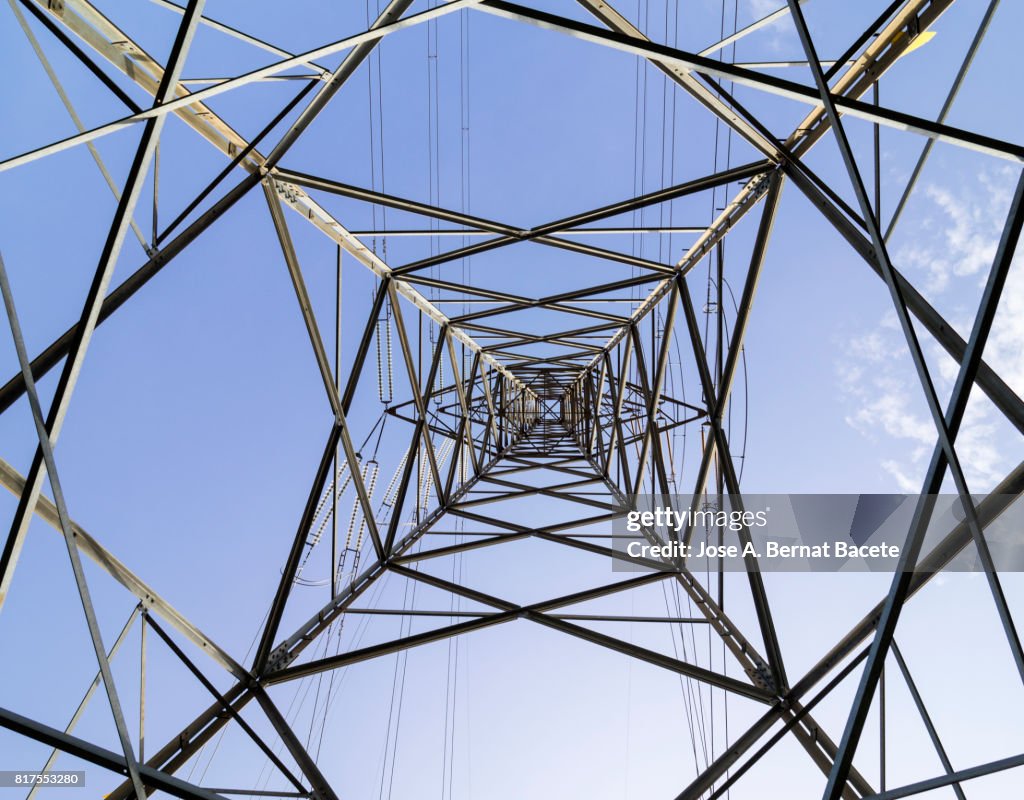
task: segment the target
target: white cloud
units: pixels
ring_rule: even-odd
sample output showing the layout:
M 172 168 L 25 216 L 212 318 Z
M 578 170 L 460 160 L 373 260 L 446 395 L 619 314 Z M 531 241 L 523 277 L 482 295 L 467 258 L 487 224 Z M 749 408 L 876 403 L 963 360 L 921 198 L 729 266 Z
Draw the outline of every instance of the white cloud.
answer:
M 935 429 L 930 419 L 915 414 L 911 409 L 911 398 L 907 385 L 892 376 L 883 374 L 872 380 L 870 389 L 861 393 L 861 403 L 857 411 L 846 417 L 847 422 L 865 434 L 874 437 L 880 432 L 890 437 L 926 445 L 935 443 Z
M 895 479 L 897 486 L 901 492 L 908 493 L 915 493 L 920 491 L 921 485 L 923 478 L 914 478 L 910 477 L 899 462 L 891 459 L 886 459 L 882 461 L 881 466 Z
M 965 198 L 965 186 L 944 186 L 929 184 L 922 187 L 923 196 L 929 203 L 928 217 L 920 222 L 911 243 L 897 249 L 893 257 L 904 271 L 920 271 L 926 274 L 925 291 L 944 292 L 953 278 L 985 274 L 992 262 L 1012 189 L 1013 171 L 1007 168 L 977 175 L 980 190 L 969 191 Z
M 792 20 L 788 15 L 784 15 L 753 35 L 752 40 L 756 37 L 759 43 L 768 47 L 773 51 L 778 52 L 797 41 Z M 748 15 L 739 17 L 755 21 L 759 20 L 778 10 L 785 5 L 784 0 L 748 0 Z M 740 28 L 749 23 L 740 23 Z
M 1019 395 L 1024 389 L 1024 255 L 1019 246 L 1003 293 L 1001 306 L 996 318 L 985 355 L 986 360 Z
M 956 176 L 949 176 L 950 185 L 932 183 L 922 186 L 917 218 L 903 223 L 908 242 L 893 253 L 897 266 L 935 302 L 955 310 L 949 320 L 965 337 L 969 334 L 981 285 L 986 279 L 993 260 L 1016 178 L 1012 170 L 998 169 L 956 182 Z M 894 314 L 890 312 L 873 327 L 848 340 L 839 370 L 839 385 L 849 408 L 845 421 L 875 442 L 886 442 L 879 465 L 903 491 L 919 491 L 926 464 L 938 438 Z M 956 445 L 971 491 L 986 491 L 1003 478 L 1020 456 L 1019 436 L 1008 435 L 1008 425 L 988 399 L 976 390 L 972 395 Z M 1024 386 L 1024 261 L 1019 254 L 1014 260 L 985 353 L 985 361 L 1019 394 Z M 943 407 L 960 366 L 925 335 L 924 343 Z
M 777 10 L 780 8 L 780 3 L 775 0 L 750 0 L 749 4 L 751 13 L 754 19 L 760 19 Z

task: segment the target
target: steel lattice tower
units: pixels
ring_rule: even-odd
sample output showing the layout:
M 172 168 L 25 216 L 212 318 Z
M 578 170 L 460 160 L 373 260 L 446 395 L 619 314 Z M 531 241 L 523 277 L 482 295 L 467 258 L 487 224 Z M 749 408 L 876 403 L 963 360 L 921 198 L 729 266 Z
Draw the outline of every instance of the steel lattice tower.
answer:
M 26 474 L 0 461 L 0 480 L 18 500 L 0 560 L 0 611 L 18 593 L 17 566 L 30 526 L 36 516 L 64 536 L 122 749 L 117 753 L 73 733 L 0 707 L 0 726 L 124 777 L 110 800 L 160 791 L 185 799 L 223 796 L 181 776 L 182 768 L 224 729 L 239 728 L 294 787 L 291 795 L 323 800 L 351 796 L 318 761 L 272 694 L 276 686 L 522 620 L 679 675 L 758 710 L 680 793 L 680 800 L 722 797 L 781 742 L 797 742 L 807 769 L 825 777 L 825 798 L 897 798 L 951 786 L 961 798 L 969 780 L 1024 765 L 1024 754 L 954 769 L 893 639 L 905 604 L 952 560 L 969 546 L 977 548 L 1005 640 L 992 644 L 1024 677 L 1024 652 L 983 532 L 1024 491 L 1024 464 L 977 502 L 969 490 L 956 444 L 972 389 L 983 393 L 1018 434 L 1024 432 L 1024 402 L 983 356 L 1024 221 L 1024 180 L 1018 180 L 967 338 L 898 270 L 872 193 L 872 168 L 849 140 L 850 119 L 919 136 L 924 147 L 901 204 L 911 192 L 934 142 L 1008 162 L 1020 179 L 1024 147 L 945 122 L 997 3 L 987 4 L 983 21 L 937 121 L 871 101 L 871 89 L 955 3 L 954 0 L 899 0 L 876 4 L 878 15 L 833 63 L 820 61 L 800 2 L 794 1 L 701 54 L 650 39 L 605 0 L 578 0 L 589 23 L 501 0 L 456 0 L 416 11 L 411 0 L 391 0 L 368 29 L 294 56 L 206 16 L 205 2 L 193 0 L 166 17 L 175 20 L 172 48 L 164 61 L 155 57 L 89 0 L 11 0 L 11 19 L 46 36 L 129 110 L 121 117 L 0 162 L 0 172 L 22 167 L 130 128 L 139 135 L 78 321 L 39 353 L 29 352 L 18 323 L 35 310 L 19 305 L 5 270 L 0 274 L 21 370 L 0 388 L 0 414 L 24 413 L 39 438 Z M 737 461 L 726 420 L 783 188 L 803 197 L 884 284 L 934 426 L 934 443 L 922 495 L 935 495 L 950 480 L 965 506 L 964 519 L 933 549 L 922 548 L 932 506 L 923 499 L 889 589 L 852 629 L 834 630 L 833 645 L 807 670 L 788 672 L 768 590 L 756 567 L 742 578 L 749 619 L 733 620 L 722 607 L 722 593 L 691 570 L 644 573 L 524 604 L 418 567 L 529 539 L 564 548 L 568 556 L 610 558 L 614 552 L 601 532 L 641 493 L 720 492 L 741 499 Z M 79 525 L 61 490 L 59 450 L 55 447 L 95 334 L 237 205 L 262 196 L 267 212 L 256 224 L 274 233 L 297 302 L 332 424 L 289 545 L 278 548 L 280 577 L 250 660 L 228 652 L 171 605 L 174 587 L 152 586 Z M 382 41 L 402 31 L 466 11 L 629 54 L 666 76 L 672 88 L 760 155 L 748 164 L 705 170 L 702 176 L 529 228 L 332 179 L 329 157 L 315 175 L 291 161 L 294 148 L 328 107 L 345 102 L 343 87 L 364 69 Z M 141 759 L 118 690 L 81 556 L 134 596 L 139 619 L 211 696 L 176 736 L 148 744 Z M 897 659 L 945 772 L 926 781 L 889 791 L 873 784 L 854 762 L 887 660 Z M 699 620 L 655 619 L 666 624 L 709 626 L 730 665 L 667 654 L 601 631 L 591 624 L 628 618 L 573 607 L 667 583 L 697 610 Z M 133 226 L 161 139 L 170 118 L 219 151 L 223 169 L 161 234 L 148 239 Z M 587 262 L 630 269 L 632 276 L 551 293 L 525 285 L 522 294 L 488 288 L 475 274 L 467 284 L 454 269 L 466 260 L 504 248 L 567 251 Z M 678 260 L 648 258 L 593 244 L 591 234 L 644 232 L 618 223 L 633 212 L 712 192 L 728 197 Z M 363 647 L 327 650 L 345 618 L 409 611 L 360 606 L 386 576 L 431 588 L 471 605 L 471 610 L 422 612 L 433 626 Z M 302 255 L 307 228 L 361 268 L 374 289 L 359 317 L 323 314 L 322 282 Z M 812 82 L 791 81 L 750 66 L 736 66 L 714 55 L 772 22 L 794 26 Z M 198 31 L 205 26 L 277 54 L 268 66 L 194 86 L 186 80 L 185 64 Z M 302 70 L 301 90 L 251 140 L 210 108 L 217 96 Z M 699 265 L 718 258 L 734 231 L 746 230 L 741 290 L 725 333 L 721 296 L 711 311 L 719 330 L 706 333 L 708 309 L 686 279 Z M 374 395 L 374 374 L 394 355 L 394 374 L 376 375 L 387 417 L 405 425 L 396 457 L 386 466 L 365 457 L 366 441 L 380 440 L 381 428 L 365 424 L 362 397 Z M 459 235 L 463 244 L 396 265 L 369 242 L 385 235 Z M 358 203 L 428 221 L 426 230 L 354 231 L 330 209 Z M 803 119 L 781 137 L 737 98 L 737 88 L 809 107 Z M 331 575 L 313 612 L 296 624 L 287 611 L 315 547 Z M 700 462 L 677 477 L 671 433 L 685 426 L 704 431 Z M 937 343 L 957 363 L 955 386 L 944 404 L 921 340 Z M 844 729 L 829 731 L 815 719 L 818 704 L 855 684 Z M 138 233 L 148 259 L 115 283 L 112 279 L 127 240 Z M 667 374 L 684 359 L 698 382 L 687 401 L 667 392 Z M 835 155 L 845 184 L 825 180 L 807 158 L 817 145 Z M 549 524 L 523 517 L 521 500 L 559 509 Z M 356 345 L 351 363 L 343 369 L 335 325 Z M 556 322 L 548 329 L 515 314 L 544 314 Z M 354 507 L 344 546 L 342 499 Z M 47 406 L 36 382 L 57 379 Z M 257 731 L 242 709 L 258 707 L 263 725 Z M 140 106 L 126 84 L 153 100 Z M 271 736 L 284 747 L 280 756 L 267 742 Z

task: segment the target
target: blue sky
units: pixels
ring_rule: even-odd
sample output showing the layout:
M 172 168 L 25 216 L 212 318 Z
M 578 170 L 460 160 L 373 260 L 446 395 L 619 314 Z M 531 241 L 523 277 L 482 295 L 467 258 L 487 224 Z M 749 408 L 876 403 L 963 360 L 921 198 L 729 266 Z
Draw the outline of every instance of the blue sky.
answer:
M 242 663 L 268 605 L 332 419 L 261 192 L 247 196 L 100 330 L 90 350 L 56 454 L 72 516 Z M 286 167 L 429 202 L 432 170 L 439 204 L 526 227 L 701 175 L 726 164 L 727 137 L 708 114 L 631 56 L 481 13 L 465 12 L 437 23 L 437 162 L 431 160 L 428 32 L 421 26 L 386 39 L 368 91 L 365 64 L 288 156 Z M 325 769 L 346 797 L 387 796 L 388 720 L 396 668 L 405 674 L 401 730 L 390 797 L 443 796 L 447 670 L 457 652 L 453 797 L 672 797 L 694 774 L 688 705 L 676 676 L 522 621 L 442 643 L 351 667 L 344 674 L 324 735 Z M 747 441 L 743 488 L 758 492 L 917 491 L 935 438 L 884 286 L 791 185 L 786 185 L 748 336 L 746 374 L 736 390 L 732 440 Z M 79 147 L 0 174 L 0 240 L 31 353 L 39 351 L 76 319 L 116 203 L 88 152 Z M 940 578 L 909 605 L 900 640 L 957 767 L 1021 751 L 1019 683 L 1010 669 L 984 583 L 972 575 Z M 960 332 L 966 336 L 1019 166 L 938 144 L 891 242 L 894 261 Z M 61 728 L 96 669 L 60 536 L 36 520 L 0 621 L 4 652 L 17 652 L 0 667 L 0 704 Z M 885 576 L 773 576 L 766 579 L 792 675 L 814 662 L 886 590 Z M 75 132 L 74 127 L 9 8 L 0 9 L 1 104 L 0 155 L 5 159 Z M 541 542 L 523 542 L 469 554 L 456 565 L 471 584 L 521 603 L 605 582 L 613 576 L 605 559 L 581 559 Z M 1022 9 L 1003 2 L 948 122 L 974 131 L 1018 141 L 1023 111 L 1012 80 Z M 489 253 L 436 274 L 530 297 L 631 274 L 629 268 L 527 243 Z M 935 117 L 986 4 L 963 0 L 941 17 L 931 43 L 907 56 L 882 80 L 883 104 Z M 205 12 L 295 53 L 365 28 L 363 4 L 211 2 Z M 223 156 L 173 118 L 161 143 L 160 220 L 163 225 L 224 166 Z M 1021 439 L 983 398 L 973 397 L 960 443 L 971 489 L 988 490 L 1024 457 Z M 160 744 L 209 700 L 151 635 L 147 742 Z M 666 5 L 658 1 L 620 9 L 654 38 L 696 51 L 720 38 L 720 2 L 680 2 L 678 29 L 665 31 Z M 904 689 L 891 687 L 890 785 L 940 772 Z M 986 359 L 1019 393 L 1024 391 L 1024 277 L 1013 267 Z M 735 797 L 814 796 L 822 780 L 798 746 L 788 741 L 733 792 Z M 334 244 L 290 212 L 287 218 L 325 336 L 332 346 Z M 33 22 L 33 28 L 87 128 L 124 116 L 124 108 Z M 220 96 L 210 106 L 245 137 L 252 137 L 298 90 L 292 81 L 252 85 Z M 210 786 L 250 783 L 262 756 L 234 729 L 181 773 Z M 203 28 L 186 63 L 185 77 L 227 77 L 269 62 L 269 54 Z M 822 58 L 836 55 L 883 7 L 813 0 L 805 9 Z M 160 59 L 165 58 L 177 17 L 156 4 L 106 1 L 95 4 Z M 351 362 L 375 284 L 368 271 L 344 258 L 343 374 Z M 922 141 L 913 134 L 882 131 L 883 217 L 901 192 Z M 26 402 L 0 416 L 0 456 L 24 475 L 36 445 Z M 786 19 L 740 42 L 735 61 L 799 59 L 799 42 Z M 105 640 L 111 642 L 135 603 L 130 595 L 87 562 Z M 706 225 L 716 202 L 705 195 L 608 223 Z M 736 95 L 782 137 L 804 117 L 808 106 L 740 88 Z M 592 236 L 587 242 L 674 263 L 693 238 Z M 139 133 L 125 130 L 96 142 L 115 183 L 123 182 Z M 756 223 L 755 213 L 728 238 L 726 275 L 738 295 Z M 34 767 L 46 758 L 45 748 L 0 730 L 0 769 Z M 361 440 L 382 413 L 372 364 L 349 417 Z M 137 713 L 137 629 L 114 666 L 129 718 Z M 414 602 L 402 581 L 390 578 L 372 602 L 448 608 L 448 595 L 421 587 Z M 808 163 L 853 202 L 832 137 L 810 153 Z M 272 691 L 302 730 L 308 728 L 316 681 Z M 378 448 L 385 486 L 408 442 L 408 425 L 391 419 Z M 375 225 L 369 205 L 318 194 L 316 199 L 354 231 Z M 667 597 L 649 590 L 604 602 L 609 613 L 664 613 Z M 109 714 L 98 694 L 77 732 L 117 749 Z M 325 602 L 323 588 L 297 587 L 281 630 L 289 631 Z M 380 641 L 399 633 L 398 621 L 345 621 L 346 643 Z M 659 626 L 616 627 L 617 635 L 669 653 L 677 643 Z M 845 684 L 817 715 L 837 739 L 853 689 Z M 388 263 L 404 264 L 431 252 L 428 240 L 390 239 Z M 726 740 L 721 693 L 703 692 L 717 751 Z M 514 509 L 525 524 L 546 524 L 566 513 L 553 502 Z M 721 667 L 724 655 L 703 630 L 685 632 L 699 658 Z M 699 400 L 696 375 L 686 349 L 678 354 L 678 393 Z M 742 584 L 729 582 L 729 608 L 741 625 L 755 629 Z M 944 398 L 952 384 L 951 362 L 923 335 Z M 121 280 L 146 259 L 130 233 L 114 278 Z M 867 171 L 871 126 L 851 119 L 848 133 Z M 740 0 L 738 27 L 775 8 L 767 0 Z M 730 699 L 730 736 L 754 718 L 756 708 Z M 979 797 L 1003 797 L 1012 773 L 977 782 Z M 468 91 L 460 92 L 460 26 L 469 26 Z M 383 137 L 371 147 L 370 129 L 372 92 L 380 92 Z M 0 334 L 2 381 L 18 368 L 11 339 Z M 681 443 L 689 475 L 696 466 L 700 435 L 692 428 Z M 542 331 L 555 323 L 543 312 L 524 312 L 515 324 Z M 582 8 L 563 1 L 536 6 L 589 22 Z M 757 154 L 733 137 L 728 164 L 745 163 Z M 704 263 L 689 276 L 691 292 L 703 298 L 708 280 Z M 1018 574 L 1005 578 L 1011 609 L 1024 602 Z M 149 234 L 152 178 L 135 218 Z M 427 226 L 423 218 L 388 212 L 392 227 Z M 230 678 L 207 659 L 200 664 L 222 689 Z M 327 574 L 322 552 L 306 573 L 313 580 Z M 417 349 L 420 329 L 408 304 L 404 314 Z M 14 498 L 2 494 L 0 520 L 14 516 Z M 468 197 L 462 187 L 463 146 L 469 149 Z M 810 83 L 810 73 L 794 67 L 779 74 Z M 147 97 L 118 74 L 118 81 L 141 104 Z M 46 403 L 56 381 L 52 374 L 39 385 Z M 396 362 L 396 398 L 409 396 Z M 970 700 L 950 691 L 970 678 Z M 261 731 L 267 726 L 253 707 L 246 718 Z M 96 787 L 115 780 L 91 767 Z M 873 755 L 857 763 L 874 780 Z M 765 794 L 771 781 L 785 782 L 785 793 Z M 870 729 L 861 752 L 876 746 Z

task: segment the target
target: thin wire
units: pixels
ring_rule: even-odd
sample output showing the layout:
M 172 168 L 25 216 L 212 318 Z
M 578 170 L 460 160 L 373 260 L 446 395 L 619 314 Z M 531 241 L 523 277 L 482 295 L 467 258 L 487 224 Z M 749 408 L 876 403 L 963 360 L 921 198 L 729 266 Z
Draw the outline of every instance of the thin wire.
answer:
M 400 732 L 401 719 L 404 702 L 405 681 L 407 672 L 408 649 L 402 649 L 396 656 L 388 719 L 384 761 L 378 798 L 383 800 L 385 780 L 387 781 L 387 796 L 390 800 L 392 795 Z M 407 610 L 415 605 L 417 582 L 408 578 L 403 595 L 403 610 Z M 400 624 L 400 638 L 409 635 L 412 625 L 412 617 L 405 617 Z M 388 769 L 388 752 L 389 748 L 391 752 L 390 771 Z M 394 729 L 394 739 L 392 744 L 392 731 Z M 418 565 L 412 568 L 417 569 Z

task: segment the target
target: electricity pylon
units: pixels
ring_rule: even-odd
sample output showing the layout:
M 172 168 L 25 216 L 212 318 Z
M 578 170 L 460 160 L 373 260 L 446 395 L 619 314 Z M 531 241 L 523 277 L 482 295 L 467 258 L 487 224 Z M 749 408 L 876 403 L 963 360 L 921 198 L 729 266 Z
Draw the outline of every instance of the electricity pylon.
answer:
M 172 49 L 163 64 L 88 0 L 11 0 L 12 12 L 38 50 L 31 19 L 129 108 L 125 117 L 0 161 L 7 171 L 131 128 L 141 132 L 79 321 L 34 357 L 21 338 L 16 299 L 4 272 L 4 301 L 18 347 L 19 369 L 0 390 L 0 414 L 27 398 L 39 444 L 26 476 L 3 462 L 0 480 L 19 500 L 0 560 L 0 610 L 11 588 L 30 523 L 36 516 L 63 533 L 122 749 L 116 753 L 73 734 L 77 714 L 65 731 L 1 708 L 0 725 L 126 777 L 107 797 L 122 800 L 159 790 L 185 799 L 222 796 L 177 776 L 206 743 L 230 725 L 242 728 L 302 797 L 343 798 L 272 698 L 270 688 L 486 628 L 524 620 L 659 667 L 763 709 L 681 792 L 680 800 L 722 796 L 779 742 L 793 736 L 826 780 L 826 799 L 904 796 L 950 785 L 1024 764 L 1024 755 L 954 770 L 893 638 L 905 604 L 963 549 L 976 546 L 1013 662 L 1024 677 L 1024 652 L 983 533 L 1024 489 L 1024 464 L 979 503 L 969 492 L 956 444 L 971 389 L 982 391 L 1017 432 L 1024 432 L 1024 403 L 983 356 L 1024 219 L 1024 181 L 1018 181 L 968 338 L 962 337 L 893 263 L 865 167 L 845 132 L 848 117 L 917 134 L 926 143 L 897 216 L 935 140 L 1020 166 L 1024 147 L 951 125 L 944 120 L 997 4 L 990 4 L 938 122 L 866 101 L 869 91 L 931 28 L 955 0 L 909 0 L 888 4 L 837 60 L 823 65 L 797 0 L 735 35 L 730 42 L 786 17 L 798 35 L 812 85 L 714 59 L 723 42 L 697 54 L 651 40 L 605 0 L 578 0 L 596 21 L 590 24 L 501 0 L 457 0 L 411 14 L 412 0 L 392 0 L 367 30 L 294 56 L 205 16 L 201 0 L 179 7 Z M 715 493 L 743 497 L 726 419 L 783 190 L 787 185 L 810 203 L 885 285 L 935 427 L 936 440 L 920 501 L 889 590 L 852 630 L 836 632 L 835 645 L 799 677 L 788 674 L 768 592 L 755 565 L 744 577 L 754 625 L 749 629 L 727 616 L 719 594 L 690 569 L 648 572 L 524 605 L 418 568 L 421 564 L 529 539 L 551 543 L 583 558 L 616 556 L 601 533 L 642 494 Z M 93 335 L 153 279 L 240 201 L 261 193 L 297 303 L 319 373 L 331 426 L 250 663 L 231 655 L 170 605 L 173 587 L 152 587 L 75 522 L 60 489 L 56 443 Z M 632 55 L 654 68 L 757 154 L 756 160 L 529 228 L 292 169 L 288 155 L 383 40 L 396 32 L 462 12 L 497 16 Z M 210 704 L 175 736 L 141 756 L 133 743 L 109 665 L 122 639 L 107 651 L 79 559 L 83 554 L 135 597 L 140 619 L 211 694 Z M 895 658 L 945 770 L 941 776 L 896 790 L 875 789 L 853 762 L 889 654 Z M 587 613 L 573 606 L 666 583 L 692 601 L 700 619 L 654 618 L 665 625 L 708 625 L 728 653 L 730 667 L 664 654 L 595 629 L 593 624 L 629 620 L 630 616 Z M 146 241 L 134 220 L 165 124 L 172 116 L 228 159 L 225 168 L 163 232 Z M 482 279 L 461 283 L 450 270 L 468 258 L 530 243 L 633 269 L 632 277 L 534 296 L 490 289 Z M 371 613 L 357 602 L 389 575 L 432 587 L 474 605 L 472 611 L 417 611 L 445 623 L 376 644 L 316 656 L 313 651 L 348 617 Z M 346 374 L 308 283 L 309 265 L 293 233 L 306 224 L 373 276 L 373 303 L 356 326 L 337 313 L 334 324 L 358 342 Z M 678 261 L 668 263 L 589 244 L 598 233 L 652 233 L 638 228 L 600 228 L 599 222 L 738 185 Z M 395 266 L 366 242 L 417 231 L 353 231 L 327 208 L 340 198 L 456 226 L 449 233 L 483 239 Z M 277 53 L 270 65 L 192 89 L 182 71 L 201 25 Z M 728 336 L 721 301 L 702 310 L 686 277 L 721 248 L 749 215 L 753 238 Z M 301 91 L 250 141 L 209 106 L 218 95 L 289 73 L 303 67 Z M 363 456 L 367 425 L 353 423 L 358 398 L 372 393 L 373 351 L 385 417 L 408 425 L 390 487 L 374 496 L 379 464 Z M 301 625 L 284 626 L 298 581 L 329 527 L 329 576 L 322 603 Z M 812 110 L 782 138 L 731 94 L 736 86 L 806 104 Z M 922 549 L 935 495 L 949 476 L 962 500 L 965 518 L 932 550 Z M 812 713 L 848 676 L 858 684 L 845 727 L 829 734 Z M 921 346 L 926 335 L 958 365 L 954 390 L 943 406 Z M 678 477 L 671 450 L 673 432 L 688 425 L 703 430 L 701 459 L 693 472 Z M 839 157 L 852 206 L 808 164 L 807 153 L 824 139 Z M 698 377 L 700 401 L 677 398 L 666 389 L 671 365 L 683 359 Z M 144 242 L 148 259 L 111 290 L 113 271 L 132 232 Z M 291 760 L 286 763 L 240 713 L 253 699 Z M 218 691 L 194 657 L 202 652 L 231 676 L 230 688 Z M 541 524 L 526 519 L 521 501 L 540 497 L 546 510 L 570 515 Z M 48 409 L 41 406 L 35 384 L 50 373 L 60 376 Z M 348 541 L 340 542 L 338 505 L 342 498 L 354 505 Z M 513 320 L 542 311 L 557 323 L 541 331 Z M 154 99 L 142 107 L 121 87 L 125 80 Z M 627 304 L 627 314 L 593 308 L 603 300 Z M 703 332 L 702 312 L 715 320 L 716 335 Z M 373 613 L 409 616 L 409 609 L 375 609 Z M 79 118 L 44 60 L 77 125 Z M 336 69 L 319 66 L 343 55 Z M 441 237 L 435 226 L 417 235 Z

